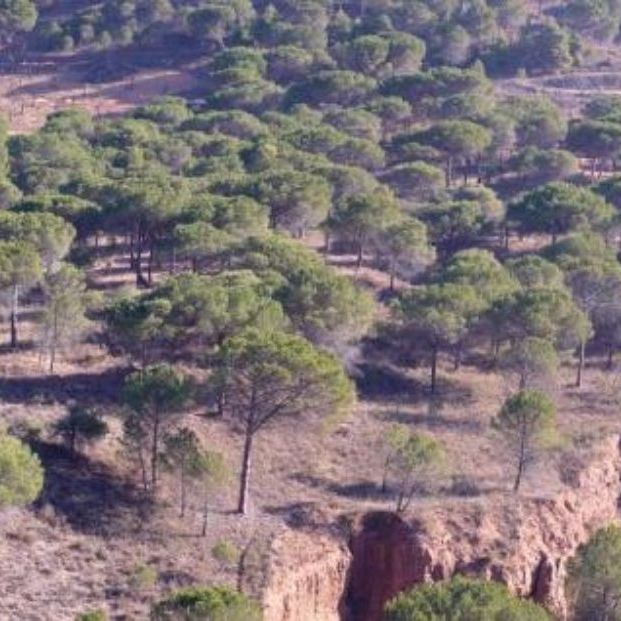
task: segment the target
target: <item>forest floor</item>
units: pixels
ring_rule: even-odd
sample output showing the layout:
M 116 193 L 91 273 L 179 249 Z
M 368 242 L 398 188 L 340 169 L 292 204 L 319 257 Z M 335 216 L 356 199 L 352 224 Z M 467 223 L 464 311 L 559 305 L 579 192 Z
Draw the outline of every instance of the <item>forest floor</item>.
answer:
M 200 62 L 182 58 L 164 60 L 155 68 L 139 68 L 125 65 L 122 56 L 103 59 L 81 59 L 68 55 L 46 55 L 8 66 L 0 62 L 0 113 L 8 119 L 12 133 L 32 133 L 43 125 L 47 116 L 54 112 L 72 107 L 87 109 L 95 118 L 120 115 L 165 95 L 191 95 L 199 90 Z M 110 73 L 109 77 L 101 76 L 111 67 L 116 67 L 119 71 Z
M 208 417 L 200 403 L 185 421 L 201 436 L 206 446 L 224 452 L 233 473 L 231 484 L 214 500 L 206 537 L 200 537 L 201 518 L 199 499 L 192 496 L 190 510 L 179 518 L 177 482 L 167 477 L 157 507 L 145 500 L 130 469 L 121 442 L 118 394 L 129 365 L 123 359 L 113 359 L 97 344 L 80 344 L 64 354 L 53 376 L 48 373 L 46 357 L 37 349 L 32 320 L 38 308 L 25 308 L 21 327 L 23 346 L 17 353 L 0 348 L 0 415 L 7 425 L 28 433 L 47 470 L 44 492 L 35 512 L 13 510 L 0 516 L 0 619 L 27 621 L 71 621 L 77 611 L 105 606 L 115 621 L 146 618 L 148 606 L 161 593 L 174 586 L 237 580 L 235 563 L 214 559 L 212 548 L 224 540 L 239 548 L 253 547 L 243 581 L 256 587 L 263 574 L 273 537 L 289 525 L 375 509 L 390 509 L 394 501 L 382 494 L 380 486 L 385 456 L 381 439 L 391 423 L 404 423 L 434 434 L 445 446 L 448 457 L 447 469 L 431 488 L 420 491 L 412 508 L 429 507 L 461 495 L 463 502 L 492 503 L 511 501 L 512 462 L 489 427 L 504 398 L 515 388 L 512 381 L 490 367 L 483 350 L 467 359 L 457 372 L 449 359 L 442 360 L 438 395 L 430 399 L 427 368 L 408 368 L 383 358 L 371 341 L 358 353 L 357 380 L 360 400 L 354 414 L 335 429 L 324 430 L 318 421 L 287 422 L 257 437 L 251 514 L 243 519 L 233 513 L 241 440 L 223 421 Z M 621 384 L 616 373 L 604 372 L 599 358 L 593 356 L 586 371 L 585 386 L 579 391 L 573 388 L 574 365 L 564 366 L 557 387 L 562 442 L 552 455 L 532 469 L 521 494 L 536 496 L 553 494 L 561 485 L 558 473 L 566 460 L 581 459 L 599 439 L 617 428 L 618 405 L 621 400 Z M 105 441 L 84 451 L 87 457 L 72 458 L 50 432 L 51 426 L 75 399 L 104 409 L 112 431 Z M 120 251 L 97 261 L 89 273 L 93 285 L 113 295 L 133 285 L 127 257 Z M 329 255 L 326 260 L 373 288 L 380 298 L 385 294 L 387 275 L 367 265 L 356 272 L 352 257 Z M 307 242 L 316 247 L 320 237 L 312 236 Z
M 287 422 L 257 438 L 251 514 L 243 519 L 233 513 L 241 440 L 224 422 L 209 417 L 199 403 L 186 422 L 201 436 L 206 446 L 225 452 L 234 477 L 213 504 L 206 537 L 200 536 L 202 518 L 198 498 L 193 497 L 186 517 L 179 518 L 177 484 L 169 477 L 165 480 L 160 502 L 154 507 L 141 493 L 120 442 L 119 392 L 128 369 L 127 361 L 113 358 L 97 344 L 77 344 L 60 359 L 54 375 L 48 374 L 46 357 L 40 353 L 32 319 L 40 309 L 35 305 L 24 309 L 21 331 L 23 346 L 16 352 L 0 346 L 0 416 L 6 425 L 28 432 L 46 468 L 45 489 L 35 511 L 15 510 L 0 514 L 0 619 L 11 621 L 72 621 L 77 612 L 105 607 L 114 621 L 146 618 L 149 604 L 165 590 L 181 585 L 238 580 L 236 563 L 214 559 L 212 548 L 224 540 L 242 549 L 253 544 L 244 582 L 256 583 L 262 573 L 272 538 L 285 527 L 322 516 L 330 520 L 343 513 L 392 508 L 393 501 L 382 494 L 380 487 L 385 456 L 381 438 L 392 423 L 404 423 L 431 433 L 442 442 L 448 455 L 447 470 L 435 486 L 417 495 L 413 508 L 445 502 L 448 497 L 484 504 L 510 501 L 513 464 L 489 426 L 505 397 L 515 389 L 515 382 L 490 366 L 485 350 L 476 352 L 454 371 L 450 359 L 441 359 L 438 394 L 431 399 L 428 389 L 428 369 L 406 367 L 384 358 L 372 339 L 351 356 L 358 361 L 356 378 L 360 400 L 355 412 L 335 429 L 324 430 L 318 422 Z M 190 62 L 173 67 L 137 71 L 115 81 L 84 85 L 84 71 L 65 59 L 40 75 L 29 71 L 0 75 L 0 111 L 9 116 L 13 133 L 36 131 L 50 112 L 75 105 L 99 115 L 120 114 L 160 95 L 195 91 L 200 86 L 200 68 Z M 568 359 L 554 388 L 557 394 L 562 441 L 550 456 L 531 470 L 520 493 L 533 496 L 552 495 L 560 486 L 559 472 L 567 460 L 580 460 L 601 437 L 618 430 L 618 411 L 621 400 L 621 375 L 604 370 L 603 358 L 590 356 L 582 389 L 573 389 L 574 361 Z M 112 431 L 103 442 L 84 451 L 87 457 L 72 458 L 51 433 L 51 426 L 74 400 L 103 407 Z M 134 285 L 127 255 L 121 251 L 99 258 L 88 275 L 93 285 L 111 296 Z M 368 264 L 357 270 L 353 255 L 328 255 L 325 260 L 384 298 L 387 294 L 388 275 Z M 544 87 L 536 77 L 526 82 L 510 81 L 498 84 L 507 93 Z M 321 237 L 313 234 L 306 243 L 320 252 Z M 8 330 L 6 322 L 1 322 L 0 341 Z

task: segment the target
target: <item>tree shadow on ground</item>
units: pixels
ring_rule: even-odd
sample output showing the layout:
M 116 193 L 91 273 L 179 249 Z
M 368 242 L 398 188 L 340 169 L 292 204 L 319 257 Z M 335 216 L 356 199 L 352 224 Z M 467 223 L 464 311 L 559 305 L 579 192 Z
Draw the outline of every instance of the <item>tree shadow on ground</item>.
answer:
M 431 428 L 435 427 L 440 428 L 457 430 L 472 433 L 480 433 L 485 430 L 485 426 L 481 421 L 463 417 L 459 418 L 451 418 L 444 416 L 440 413 L 442 408 L 438 403 L 431 404 L 427 412 L 414 412 L 396 410 L 387 412 L 381 415 L 386 422 L 410 425 L 423 425 Z
M 384 364 L 376 364 L 368 362 L 357 366 L 358 373 L 355 379 L 360 396 L 364 399 L 370 401 L 377 401 L 393 403 L 416 403 L 425 398 L 427 391 L 426 387 L 420 382 L 407 376 L 394 367 Z
M 297 472 L 290 475 L 290 479 L 310 488 L 323 490 L 344 497 L 365 500 L 386 500 L 390 498 L 390 489 L 383 490 L 379 482 L 368 480 L 346 483 L 336 482 L 325 478 L 302 472 Z
M 83 456 L 72 456 L 67 448 L 54 444 L 36 440 L 31 442 L 32 449 L 39 457 L 45 470 L 44 488 L 36 505 L 40 508 L 50 506 L 54 509 L 55 516 L 61 518 L 75 530 L 89 535 L 102 536 L 115 536 L 141 532 L 151 511 L 151 502 L 131 483 L 118 477 L 103 463 L 91 461 Z
M 35 400 L 41 402 L 66 403 L 70 401 L 79 401 L 83 403 L 109 404 L 117 402 L 126 376 L 130 370 L 122 368 L 113 368 L 98 374 L 81 373 L 59 376 L 52 375 L 5 377 L 0 378 L 0 399 L 9 403 L 25 403 Z

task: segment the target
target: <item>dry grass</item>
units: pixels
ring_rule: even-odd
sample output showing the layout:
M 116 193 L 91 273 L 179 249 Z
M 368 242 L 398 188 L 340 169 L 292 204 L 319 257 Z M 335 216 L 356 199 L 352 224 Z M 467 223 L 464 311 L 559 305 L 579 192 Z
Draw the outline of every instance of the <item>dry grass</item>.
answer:
M 437 505 L 450 496 L 450 474 L 463 475 L 468 491 L 486 501 L 498 503 L 510 486 L 513 473 L 510 461 L 491 431 L 489 422 L 513 387 L 501 374 L 488 369 L 474 357 L 453 373 L 450 360 L 441 360 L 438 397 L 431 401 L 427 392 L 428 370 L 390 366 L 374 354 L 367 359 L 358 378 L 361 400 L 353 415 L 335 429 L 325 430 L 319 420 L 287 421 L 257 437 L 251 515 L 242 519 L 231 512 L 235 505 L 235 482 L 215 500 L 207 537 L 199 537 L 201 517 L 197 499 L 185 519 L 178 518 L 176 482 L 169 478 L 156 508 L 144 502 L 119 447 L 120 428 L 115 405 L 122 376 L 116 371 L 120 363 L 95 345 L 79 345 L 59 363 L 56 376 L 50 379 L 36 349 L 0 353 L 0 411 L 6 424 L 40 431 L 40 440 L 34 444 L 46 465 L 48 476 L 42 501 L 36 511 L 11 511 L 0 516 L 0 577 L 0 619 L 69 621 L 81 609 L 106 607 L 115 619 L 144 619 L 150 603 L 168 588 L 189 583 L 235 582 L 235 571 L 213 558 L 210 550 L 221 540 L 241 547 L 253 539 L 258 551 L 246 582 L 255 588 L 260 585 L 265 551 L 273 535 L 289 524 L 335 519 L 339 513 L 392 507 L 392 501 L 379 493 L 384 454 L 380 438 L 395 421 L 432 434 L 442 442 L 449 457 L 449 473 L 435 490 L 416 499 L 414 507 Z M 565 444 L 526 477 L 523 494 L 547 495 L 559 487 L 558 466 L 574 449 L 585 450 L 602 435 L 616 430 L 621 383 L 598 368 L 599 360 L 590 361 L 583 390 L 568 388 L 575 370 L 565 366 L 555 389 Z M 87 451 L 88 457 L 74 463 L 49 435 L 50 424 L 65 412 L 65 404 L 73 397 L 104 405 L 113 431 L 103 443 Z M 234 475 L 239 467 L 241 440 L 224 422 L 208 417 L 200 406 L 185 421 L 200 434 L 206 446 L 225 452 Z M 127 258 L 121 254 L 97 262 L 89 277 L 111 295 L 131 285 L 133 279 L 127 268 Z M 36 335 L 27 320 L 21 327 L 25 341 Z M 380 272 L 375 287 L 384 288 Z M 144 579 L 155 572 L 155 583 Z
M 61 66 L 49 73 L 34 74 L 24 71 L 0 76 L 0 112 L 9 120 L 11 132 L 17 134 L 32 133 L 42 126 L 49 114 L 72 107 L 84 108 L 96 117 L 121 115 L 160 96 L 184 93 L 194 90 L 198 84 L 191 66 L 182 66 L 173 69 L 141 70 L 125 78 L 100 84 L 85 84 L 83 71 Z

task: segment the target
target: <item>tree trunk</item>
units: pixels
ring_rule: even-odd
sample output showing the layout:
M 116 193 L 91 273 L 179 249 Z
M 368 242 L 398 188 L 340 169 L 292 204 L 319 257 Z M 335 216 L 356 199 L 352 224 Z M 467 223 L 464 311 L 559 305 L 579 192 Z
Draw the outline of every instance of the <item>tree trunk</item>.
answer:
M 610 371 L 613 367 L 614 361 L 614 348 L 612 344 L 608 345 L 606 369 Z
M 149 257 L 147 267 L 147 280 L 149 287 L 152 285 L 152 277 L 153 265 L 155 256 L 155 244 L 153 238 L 151 238 L 150 242 Z
M 156 494 L 158 481 L 158 459 L 159 437 L 159 417 L 156 415 L 154 420 L 153 429 L 151 451 L 151 490 L 153 495 Z
M 58 335 L 58 313 L 55 308 L 51 341 L 50 348 L 50 359 L 49 370 L 50 374 L 54 374 L 54 368 L 56 355 L 56 351 Z
M 447 188 L 450 188 L 452 183 L 452 165 L 453 167 L 452 157 L 449 157 L 446 162 L 445 175 L 445 183 Z
M 136 285 L 141 286 L 143 281 L 142 272 L 142 265 L 141 267 L 142 259 L 142 242 L 141 235 L 142 234 L 138 233 L 138 237 L 135 258 L 135 265 Z
M 388 476 L 390 468 L 392 461 L 392 455 L 389 455 L 386 459 L 384 465 L 382 477 L 381 488 L 381 494 L 385 494 L 387 490 L 388 480 Z
M 394 292 L 395 278 L 395 274 L 396 268 L 394 259 L 391 263 L 390 269 L 389 288 L 390 292 Z
M 580 388 L 582 384 L 582 378 L 585 359 L 585 342 L 586 341 L 582 340 L 579 346 L 579 358 L 575 386 L 578 388 Z
M 19 285 L 14 285 L 12 295 L 10 319 L 10 344 L 12 349 L 16 349 L 18 344 L 18 324 L 19 302 Z
M 144 453 L 142 445 L 138 449 L 138 457 L 140 465 L 143 489 L 146 494 L 148 491 L 147 466 Z
M 363 243 L 359 241 L 358 246 L 357 261 L 356 265 L 356 269 L 360 269 L 362 265 L 363 261 Z
M 437 373 L 437 347 L 434 347 L 432 351 L 431 370 L 431 393 L 432 395 L 436 393 Z
M 209 507 L 208 500 L 206 492 L 203 505 L 202 520 L 201 536 L 204 537 L 206 536 L 208 524 Z
M 129 236 L 129 241 L 130 263 L 130 269 L 135 269 L 135 263 L 134 242 L 134 233 L 132 232 Z
M 523 432 L 520 442 L 520 446 L 518 458 L 518 466 L 515 480 L 514 485 L 514 492 L 518 491 L 520 486 L 524 470 L 525 463 L 526 447 L 526 436 Z
M 462 353 L 462 345 L 463 344 L 459 343 L 456 348 L 454 358 L 454 371 L 456 372 L 460 369 L 461 365 Z
M 70 451 L 72 456 L 75 457 L 76 453 L 76 441 L 77 431 L 75 426 L 72 426 L 70 433 L 69 440 L 70 438 Z
M 180 471 L 180 517 L 184 518 L 186 507 L 186 480 L 185 465 L 182 463 Z
M 247 427 L 242 462 L 242 467 L 240 479 L 240 483 L 238 507 L 238 513 L 242 515 L 246 515 L 248 510 L 249 483 L 251 471 L 251 465 L 252 449 L 254 434 L 249 423 Z

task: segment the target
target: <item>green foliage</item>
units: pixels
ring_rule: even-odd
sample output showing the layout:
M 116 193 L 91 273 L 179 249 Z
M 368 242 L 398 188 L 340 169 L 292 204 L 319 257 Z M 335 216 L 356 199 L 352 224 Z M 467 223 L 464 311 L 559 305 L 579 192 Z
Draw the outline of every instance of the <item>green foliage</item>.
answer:
M 493 427 L 502 434 L 503 439 L 507 444 L 516 462 L 516 476 L 514 484 L 515 492 L 519 489 L 525 469 L 535 459 L 536 451 L 550 446 L 556 433 L 556 406 L 546 394 L 533 390 L 522 390 L 506 400 L 499 414 L 493 422 Z
M 143 486 L 154 494 L 157 490 L 160 456 L 160 444 L 164 433 L 177 421 L 190 399 L 192 390 L 189 381 L 175 369 L 167 365 L 152 365 L 127 377 L 122 395 L 123 401 L 127 408 L 125 413 L 124 428 L 125 442 L 134 459 L 138 461 L 142 471 Z M 150 466 L 147 473 L 147 462 Z
M 431 436 L 410 432 L 405 426 L 395 425 L 389 431 L 385 439 L 388 449 L 388 456 L 386 462 L 384 477 L 390 476 L 395 479 L 396 491 L 396 513 L 404 513 L 409 507 L 417 489 L 423 485 L 433 474 L 438 472 L 445 460 L 444 450 L 438 441 Z
M 586 120 L 571 124 L 567 138 L 567 146 L 570 150 L 583 157 L 597 158 L 601 158 L 613 156 L 621 150 L 621 127 L 615 123 L 605 121 L 593 120 Z
M 151 612 L 151 621 L 260 621 L 262 617 L 259 606 L 244 595 L 226 587 L 209 587 L 207 588 L 190 588 L 179 591 L 154 605 Z
M 420 586 L 393 599 L 387 606 L 385 614 L 385 621 L 457 621 L 461 619 L 511 619 L 517 621 L 549 621 L 550 617 L 543 608 L 534 603 L 511 596 L 505 586 L 494 582 L 483 582 L 461 577 L 457 577 L 447 583 Z
M 107 621 L 108 617 L 104 610 L 95 610 L 79 614 L 75 619 L 75 621 Z
M 382 231 L 394 224 L 400 219 L 401 213 L 399 205 L 394 196 L 383 188 L 379 188 L 374 193 L 366 195 L 350 195 L 337 205 L 327 224 L 329 228 L 340 236 L 353 242 L 357 246 L 359 266 L 362 262 L 364 250 L 370 241 L 377 240 Z
M 129 585 L 132 589 L 141 590 L 145 590 L 153 588 L 156 584 L 158 579 L 158 573 L 157 569 L 149 565 L 143 564 L 139 564 L 134 569 L 129 581 Z
M 371 297 L 353 284 L 349 278 L 336 274 L 313 252 L 283 237 L 271 236 L 264 239 L 254 239 L 249 241 L 242 255 L 243 264 L 274 285 L 274 298 L 281 303 L 292 324 L 308 338 L 314 342 L 338 345 L 349 342 L 365 333 L 374 317 L 375 305 Z
M 94 300 L 94 296 L 88 292 L 85 275 L 81 271 L 69 264 L 62 264 L 57 271 L 47 274 L 43 287 L 46 299 L 46 306 L 42 321 L 42 343 L 49 353 L 50 360 L 49 369 L 53 374 L 57 351 L 80 339 L 88 324 L 85 315 L 86 311 Z
M 108 425 L 102 418 L 99 413 L 94 410 L 73 405 L 69 409 L 68 414 L 56 422 L 54 426 L 54 432 L 62 437 L 69 447 L 74 454 L 79 443 L 92 443 L 103 438 L 108 432 Z
M 534 385 L 542 387 L 549 386 L 555 380 L 560 364 L 558 356 L 553 343 L 545 339 L 534 337 L 527 337 L 515 342 L 508 351 L 504 353 L 501 362 L 501 366 L 505 371 L 516 375 L 519 381 L 519 386 L 521 390 Z
M 404 323 L 404 330 L 408 343 L 421 349 L 421 353 L 430 359 L 431 373 L 431 390 L 433 394 L 436 389 L 437 358 L 440 351 L 456 347 L 464 340 L 472 324 L 488 305 L 472 285 L 448 282 L 413 288 L 403 293 L 398 300 L 395 307 L 399 316 Z
M 211 554 L 215 560 L 226 566 L 231 566 L 238 562 L 240 554 L 239 548 L 231 542 L 226 540 L 220 540 L 211 548 Z
M 529 289 L 542 287 L 545 288 L 563 288 L 563 274 L 557 265 L 538 255 L 530 254 L 508 260 L 505 264 L 506 267 L 523 288 Z
M 519 201 L 511 205 L 508 214 L 509 220 L 518 224 L 521 230 L 525 232 L 537 232 L 550 234 L 554 243 L 557 236 L 581 228 L 589 227 L 596 228 L 603 226 L 612 220 L 613 214 L 613 208 L 591 190 L 560 182 L 555 182 L 537 189 L 527 194 Z
M 224 408 L 227 416 L 243 427 L 246 439 L 241 475 L 238 511 L 246 514 L 250 468 L 250 458 L 253 437 L 259 432 L 278 423 L 283 418 L 300 417 L 308 413 L 333 418 L 347 413 L 354 403 L 355 393 L 352 384 L 346 375 L 340 362 L 335 356 L 317 348 L 301 337 L 278 332 L 262 333 L 255 330 L 248 330 L 227 341 L 222 349 L 219 368 L 215 379 L 217 391 L 224 396 Z
M 37 7 L 36 3 L 31 0 L 4 0 L 0 5 L 0 32 L 4 40 L 10 40 L 13 35 L 23 32 L 27 32 L 32 30 L 36 23 L 38 15 Z
M 476 290 L 487 304 L 491 304 L 498 300 L 506 297 L 517 289 L 517 285 L 507 270 L 489 251 L 476 249 L 468 249 L 455 254 L 441 273 L 441 278 L 443 282 L 469 286 Z
M 26 445 L 16 438 L 3 433 L 0 437 L 0 507 L 27 505 L 35 500 L 42 490 L 44 481 L 44 472 L 39 459 Z
M 616 620 L 620 617 L 616 603 L 621 593 L 621 529 L 614 524 L 597 531 L 586 544 L 580 548 L 577 555 L 570 564 L 569 571 L 570 595 L 574 602 L 574 618 L 578 621 L 585 621 L 598 618 Z

